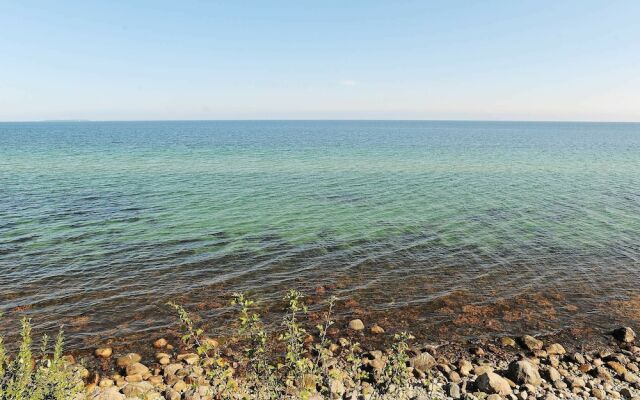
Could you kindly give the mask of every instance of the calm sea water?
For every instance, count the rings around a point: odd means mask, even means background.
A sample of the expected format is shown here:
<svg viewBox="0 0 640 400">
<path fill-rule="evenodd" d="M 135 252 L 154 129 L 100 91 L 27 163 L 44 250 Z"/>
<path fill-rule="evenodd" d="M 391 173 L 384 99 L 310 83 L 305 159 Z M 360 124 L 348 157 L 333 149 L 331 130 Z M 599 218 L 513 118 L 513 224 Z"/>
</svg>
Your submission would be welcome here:
<svg viewBox="0 0 640 400">
<path fill-rule="evenodd" d="M 0 123 L 0 308 L 5 314 L 5 330 L 21 315 L 32 316 L 36 329 L 49 330 L 64 322 L 72 346 L 81 347 L 106 338 L 140 338 L 174 324 L 164 303 L 175 298 L 214 322 L 228 315 L 227 294 L 241 289 L 255 294 L 266 308 L 279 309 L 275 300 L 288 288 L 301 288 L 315 304 L 331 293 L 341 297 L 340 316 L 361 315 L 367 324 L 376 320 L 388 328 L 407 326 L 428 335 L 473 335 L 481 332 L 546 333 L 561 329 L 605 329 L 616 323 L 638 324 L 640 299 L 640 124 L 587 123 L 313 121 L 235 122 L 132 122 Z M 328 293 L 316 295 L 314 289 L 324 284 Z"/>
</svg>

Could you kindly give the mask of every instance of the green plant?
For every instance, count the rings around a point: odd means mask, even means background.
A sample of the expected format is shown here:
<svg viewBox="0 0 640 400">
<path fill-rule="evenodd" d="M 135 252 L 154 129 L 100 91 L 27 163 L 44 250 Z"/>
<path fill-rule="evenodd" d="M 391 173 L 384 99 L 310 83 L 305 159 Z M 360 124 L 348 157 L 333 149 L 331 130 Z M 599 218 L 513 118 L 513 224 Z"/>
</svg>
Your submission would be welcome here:
<svg viewBox="0 0 640 400">
<path fill-rule="evenodd" d="M 50 358 L 47 351 L 48 347 L 48 335 L 43 335 L 40 358 L 33 362 L 31 328 L 30 320 L 24 318 L 21 322 L 21 342 L 19 350 L 13 362 L 8 363 L 8 356 L 4 347 L 2 338 L 0 338 L 0 399 L 5 400 L 65 400 L 78 398 L 83 388 L 83 383 L 76 371 L 64 361 L 63 356 L 64 335 L 62 329 L 59 331 L 54 348 L 53 353 Z"/>
<path fill-rule="evenodd" d="M 286 344 L 285 365 L 290 384 L 294 381 L 303 378 L 304 374 L 311 371 L 313 365 L 309 359 L 305 357 L 304 342 L 308 334 L 299 321 L 299 314 L 306 315 L 308 310 L 302 299 L 303 295 L 298 290 L 290 290 L 285 297 L 288 304 L 287 313 L 282 321 L 286 331 L 279 336 L 279 339 Z"/>
<path fill-rule="evenodd" d="M 251 310 L 255 302 L 241 293 L 237 293 L 233 295 L 232 305 L 239 306 L 240 310 L 239 320 L 240 324 L 239 333 L 245 336 L 248 340 L 247 346 L 244 350 L 249 365 L 255 378 L 256 382 L 261 381 L 260 388 L 256 388 L 256 396 L 260 399 L 278 399 L 280 394 L 277 379 L 274 374 L 275 369 L 269 362 L 267 351 L 268 337 L 259 314 L 252 311 Z"/>
<path fill-rule="evenodd" d="M 220 355 L 218 347 L 211 341 L 206 339 L 203 335 L 203 329 L 197 328 L 186 310 L 181 306 L 172 302 L 166 303 L 176 310 L 181 321 L 184 332 L 181 338 L 182 342 L 189 348 L 195 348 L 198 358 L 198 364 L 205 372 L 213 395 L 219 398 L 228 399 L 233 398 L 239 387 L 238 382 L 233 378 L 234 370 Z"/>
<path fill-rule="evenodd" d="M 392 346 L 392 351 L 385 366 L 382 379 L 383 385 L 383 391 L 388 391 L 390 386 L 393 384 L 400 388 L 404 388 L 408 384 L 410 377 L 409 371 L 407 367 L 409 360 L 407 353 L 409 347 L 407 342 L 415 338 L 407 332 L 401 332 L 394 335 L 394 342 Z"/>
<path fill-rule="evenodd" d="M 325 393 L 329 392 L 329 381 L 330 377 L 328 368 L 329 360 L 332 354 L 329 348 L 331 344 L 327 336 L 329 328 L 335 324 L 332 318 L 333 308 L 337 299 L 334 295 L 329 299 L 327 311 L 323 314 L 323 322 L 315 326 L 318 331 L 318 343 L 314 344 L 314 348 L 316 355 L 316 357 L 313 369 L 315 375 L 320 377 L 321 392 Z"/>
</svg>

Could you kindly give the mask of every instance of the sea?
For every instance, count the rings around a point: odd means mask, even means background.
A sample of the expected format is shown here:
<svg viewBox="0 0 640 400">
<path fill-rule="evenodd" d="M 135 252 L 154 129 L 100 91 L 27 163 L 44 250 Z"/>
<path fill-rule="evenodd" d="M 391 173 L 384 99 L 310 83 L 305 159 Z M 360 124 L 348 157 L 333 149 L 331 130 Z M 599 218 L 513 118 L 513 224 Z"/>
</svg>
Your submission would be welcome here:
<svg viewBox="0 0 640 400">
<path fill-rule="evenodd" d="M 243 292 L 255 299 L 268 325 L 277 330 L 283 307 L 282 298 L 289 288 L 302 291 L 313 313 L 319 313 L 335 295 L 335 319 L 361 318 L 367 327 L 376 322 L 388 331 L 409 330 L 427 338 L 466 339 L 482 336 L 567 333 L 577 336 L 597 335 L 619 325 L 640 326 L 640 123 L 616 123 L 436 121 L 192 121 L 72 122 L 0 123 L 0 311 L 4 314 L 0 329 L 6 336 L 17 333 L 20 318 L 30 318 L 36 332 L 54 332 L 63 324 L 70 348 L 88 348 L 106 340 L 135 344 L 178 326 L 168 301 L 181 303 L 211 332 L 222 335 L 236 317 L 229 301 L 233 293 Z"/>
</svg>

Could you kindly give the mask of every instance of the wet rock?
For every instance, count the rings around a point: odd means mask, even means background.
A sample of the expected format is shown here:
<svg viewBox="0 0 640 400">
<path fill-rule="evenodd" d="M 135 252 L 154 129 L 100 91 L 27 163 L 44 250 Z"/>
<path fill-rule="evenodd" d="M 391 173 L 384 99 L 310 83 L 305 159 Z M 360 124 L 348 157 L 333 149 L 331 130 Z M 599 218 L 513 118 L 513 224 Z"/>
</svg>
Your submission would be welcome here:
<svg viewBox="0 0 640 400">
<path fill-rule="evenodd" d="M 507 376 L 513 381 L 520 384 L 528 384 L 532 385 L 536 387 L 540 385 L 542 381 L 537 367 L 527 360 L 513 361 L 509 366 Z"/>
<path fill-rule="evenodd" d="M 529 335 L 526 335 L 521 338 L 521 341 L 522 345 L 530 351 L 541 350 L 543 347 L 543 342 Z"/>
<path fill-rule="evenodd" d="M 635 332 L 630 328 L 628 327 L 622 327 L 613 331 L 613 336 L 618 340 L 622 342 L 628 343 L 632 343 L 635 340 L 636 336 Z"/>
<path fill-rule="evenodd" d="M 102 358 L 110 358 L 113 352 L 112 348 L 108 347 L 103 347 L 101 348 L 97 348 L 94 353 L 95 353 L 96 356 Z"/>
<path fill-rule="evenodd" d="M 350 321 L 348 327 L 353 330 L 358 331 L 364 330 L 365 327 L 363 323 L 360 319 L 355 319 Z"/>
<path fill-rule="evenodd" d="M 498 394 L 504 396 L 512 394 L 512 390 L 507 380 L 503 378 L 497 374 L 492 372 L 486 372 L 479 376 L 476 380 L 476 385 L 479 390 L 485 393 L 492 394 Z"/>
</svg>

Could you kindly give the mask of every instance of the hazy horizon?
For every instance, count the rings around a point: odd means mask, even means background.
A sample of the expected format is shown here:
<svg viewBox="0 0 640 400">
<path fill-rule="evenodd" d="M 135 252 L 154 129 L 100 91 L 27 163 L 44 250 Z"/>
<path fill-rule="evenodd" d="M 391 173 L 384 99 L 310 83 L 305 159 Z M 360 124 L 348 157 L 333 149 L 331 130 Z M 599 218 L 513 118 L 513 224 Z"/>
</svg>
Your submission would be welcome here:
<svg viewBox="0 0 640 400">
<path fill-rule="evenodd" d="M 640 3 L 629 1 L 612 2 L 590 0 L 586 1 L 492 2 L 348 2 L 299 3 L 294 1 L 226 3 L 187 2 L 85 3 L 36 1 L 0 5 L 0 21 L 5 33 L 0 39 L 0 121 L 86 120 L 107 121 L 168 120 L 438 120 L 639 122 L 640 113 Z"/>
</svg>

